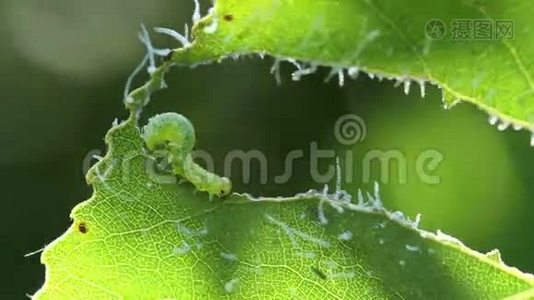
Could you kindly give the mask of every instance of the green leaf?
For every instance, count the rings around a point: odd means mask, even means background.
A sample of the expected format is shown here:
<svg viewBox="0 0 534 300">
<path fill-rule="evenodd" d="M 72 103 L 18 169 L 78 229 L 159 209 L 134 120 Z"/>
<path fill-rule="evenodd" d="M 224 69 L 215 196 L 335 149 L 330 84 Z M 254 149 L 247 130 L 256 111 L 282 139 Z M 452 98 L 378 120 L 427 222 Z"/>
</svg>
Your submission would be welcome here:
<svg viewBox="0 0 534 300">
<path fill-rule="evenodd" d="M 189 183 L 177 184 L 174 176 L 156 172 L 154 160 L 147 155 L 138 127 L 138 117 L 154 91 L 164 87 L 164 76 L 172 63 L 168 61 L 153 71 L 151 80 L 125 98 L 125 103 L 132 113 L 127 121 L 112 128 L 106 138 L 109 148 L 108 155 L 90 170 L 87 180 L 95 189 L 93 197 L 77 206 L 72 213 L 73 225 L 65 234 L 46 247 L 41 259 L 47 268 L 45 284 L 35 296 L 42 299 L 111 298 L 165 299 L 170 298 L 354 298 L 403 298 L 416 299 L 441 298 L 458 299 L 511 297 L 521 299 L 534 296 L 534 277 L 504 265 L 497 250 L 484 255 L 469 249 L 457 240 L 440 232 L 434 234 L 418 229 L 417 224 L 398 212 L 389 212 L 382 207 L 378 194 L 359 196 L 357 202 L 339 188 L 332 193 L 312 191 L 289 198 L 259 198 L 236 194 L 224 200 L 209 201 L 207 195 L 197 193 Z M 404 78 L 436 79 L 445 67 L 429 65 L 439 59 L 415 60 L 417 42 L 410 42 L 414 37 L 394 25 L 405 19 L 404 6 L 383 8 L 375 2 L 303 1 L 237 1 L 219 0 L 213 14 L 195 25 L 195 43 L 174 52 L 173 61 L 182 64 L 203 63 L 232 54 L 269 53 L 281 58 L 290 57 L 320 65 L 333 66 L 336 72 L 354 65 Z M 515 102 L 494 96 L 494 102 L 502 117 L 510 116 L 518 124 L 530 124 L 521 118 Z M 447 44 L 434 43 L 431 48 L 447 57 Z M 468 90 L 475 95 L 486 82 L 483 76 L 477 88 Z M 487 102 L 472 100 L 488 110 L 494 109 Z M 387 11 L 393 11 L 402 18 L 389 19 Z M 392 48 L 392 55 L 385 57 L 384 47 Z M 526 104 L 524 112 L 531 113 L 533 109 Z M 460 93 L 451 89 L 445 88 L 446 93 Z M 447 86 L 456 87 L 451 79 Z"/>
<path fill-rule="evenodd" d="M 310 192 L 290 198 L 257 198 L 234 194 L 229 199 L 209 201 L 206 194 L 196 193 L 190 184 L 160 183 L 165 177 L 157 176 L 146 156 L 134 113 L 129 120 L 111 129 L 106 138 L 109 148 L 108 155 L 90 170 L 87 181 L 94 186 L 95 193 L 91 199 L 78 205 L 72 212 L 73 225 L 66 233 L 47 247 L 41 258 L 47 268 L 45 285 L 35 296 L 39 299 L 90 299 L 113 298 L 138 299 L 201 299 L 230 297 L 234 298 L 313 299 L 387 299 L 391 298 L 412 299 L 494 299 L 521 294 L 530 295 L 534 286 L 534 278 L 504 265 L 496 251 L 486 255 L 474 252 L 456 240 L 441 233 L 434 234 L 417 229 L 416 224 L 403 217 L 400 212 L 392 213 L 382 208 L 378 195 L 367 196 L 366 202 L 355 203 L 343 192 Z"/>
<path fill-rule="evenodd" d="M 331 0 L 327 1 L 307 0 L 217 0 L 213 12 L 194 27 L 194 41 L 191 47 L 175 52 L 174 61 L 183 64 L 196 64 L 243 54 L 268 54 L 283 60 L 292 59 L 304 62 L 299 69 L 320 66 L 330 66 L 335 73 L 348 70 L 354 76 L 358 70 L 366 71 L 371 76 L 395 80 L 408 91 L 410 84 L 419 84 L 423 95 L 426 81 L 442 88 L 444 104 L 449 107 L 461 100 L 473 103 L 490 114 L 491 123 L 498 123 L 501 130 L 511 124 L 534 131 L 534 70 L 530 61 L 534 54 L 534 40 L 532 36 L 532 9 L 525 2 L 516 0 L 496 1 L 463 0 L 437 1 Z M 464 35 L 470 40 L 456 40 L 454 35 L 458 19 L 470 21 L 469 26 L 475 27 L 475 20 L 489 20 L 493 26 L 492 39 L 483 41 L 472 33 Z M 504 32 L 497 28 L 497 22 L 512 21 L 514 39 L 498 36 Z M 432 35 L 433 25 L 432 20 L 437 20 L 447 31 L 444 36 Z"/>
</svg>

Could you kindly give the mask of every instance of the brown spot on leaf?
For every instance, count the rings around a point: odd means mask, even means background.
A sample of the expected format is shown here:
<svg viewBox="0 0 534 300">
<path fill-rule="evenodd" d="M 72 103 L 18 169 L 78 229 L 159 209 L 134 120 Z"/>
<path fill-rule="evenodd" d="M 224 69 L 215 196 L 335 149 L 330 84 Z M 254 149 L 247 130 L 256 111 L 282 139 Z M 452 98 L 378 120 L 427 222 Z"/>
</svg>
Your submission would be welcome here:
<svg viewBox="0 0 534 300">
<path fill-rule="evenodd" d="M 88 228 L 86 224 L 87 223 L 82 222 L 77 225 L 77 227 L 78 231 L 83 234 L 86 234 L 88 232 Z"/>
<path fill-rule="evenodd" d="M 234 17 L 233 15 L 229 14 L 223 16 L 224 20 L 229 22 L 233 21 Z"/>
</svg>

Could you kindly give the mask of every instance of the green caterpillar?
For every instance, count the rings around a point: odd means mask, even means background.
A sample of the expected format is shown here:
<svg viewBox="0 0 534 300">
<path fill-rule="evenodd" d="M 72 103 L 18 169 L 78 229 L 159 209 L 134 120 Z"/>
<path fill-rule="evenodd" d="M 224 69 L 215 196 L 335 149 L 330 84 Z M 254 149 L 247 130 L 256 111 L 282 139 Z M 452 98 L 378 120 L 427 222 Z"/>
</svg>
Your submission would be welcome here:
<svg viewBox="0 0 534 300">
<path fill-rule="evenodd" d="M 194 162 L 191 154 L 196 141 L 194 128 L 191 122 L 187 118 L 180 114 L 176 113 L 164 113 L 151 118 L 148 123 L 143 129 L 143 138 L 149 151 L 165 150 L 168 154 L 168 159 L 171 165 L 173 173 L 185 179 L 193 184 L 198 190 L 207 192 L 210 196 L 215 195 L 219 197 L 223 197 L 227 196 L 231 193 L 232 187 L 231 181 L 225 177 L 221 177 L 204 169 Z"/>
</svg>

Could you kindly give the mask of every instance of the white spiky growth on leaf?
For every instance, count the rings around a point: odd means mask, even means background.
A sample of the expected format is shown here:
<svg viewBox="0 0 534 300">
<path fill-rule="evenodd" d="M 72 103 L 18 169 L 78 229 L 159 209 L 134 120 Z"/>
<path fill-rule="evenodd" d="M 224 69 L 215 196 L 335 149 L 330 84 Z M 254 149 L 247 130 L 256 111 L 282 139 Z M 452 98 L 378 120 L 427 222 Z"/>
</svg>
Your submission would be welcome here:
<svg viewBox="0 0 534 300">
<path fill-rule="evenodd" d="M 271 68 L 270 73 L 274 75 L 277 85 L 281 85 L 282 83 L 280 72 L 280 66 L 281 60 L 275 58 L 275 59 Z"/>
<path fill-rule="evenodd" d="M 198 0 L 194 0 L 194 4 L 195 6 L 194 11 L 192 17 L 192 19 L 193 23 L 197 23 L 200 19 L 201 18 L 200 9 L 200 5 Z"/>
<path fill-rule="evenodd" d="M 325 83 L 330 81 L 333 77 L 337 75 L 338 79 L 338 84 L 340 87 L 344 86 L 345 81 L 344 70 L 346 68 L 340 67 L 332 67 L 332 68 L 328 76 L 326 77 L 324 81 Z"/>
<path fill-rule="evenodd" d="M 354 79 L 354 80 L 358 78 L 360 70 L 358 67 L 349 67 L 347 72 L 350 78 Z"/>
<path fill-rule="evenodd" d="M 462 101 L 460 99 L 456 99 L 451 103 L 444 102 L 443 104 L 443 108 L 447 110 L 452 108 L 454 107 Z"/>
<path fill-rule="evenodd" d="M 189 41 L 190 35 L 189 27 L 188 24 L 185 24 L 184 27 L 184 34 L 185 38 Z"/>
<path fill-rule="evenodd" d="M 497 125 L 497 127 L 499 131 L 503 131 L 507 129 L 510 125 L 510 123 L 506 121 L 501 121 L 501 123 Z"/>
<path fill-rule="evenodd" d="M 426 94 L 426 91 L 425 80 L 419 80 L 417 81 L 420 87 L 420 92 L 421 98 L 425 98 Z"/>
<path fill-rule="evenodd" d="M 338 79 L 338 83 L 340 87 L 344 86 L 345 79 L 344 70 L 342 67 L 340 70 L 339 69 L 337 73 Z"/>
<path fill-rule="evenodd" d="M 156 27 L 155 26 L 154 31 L 158 33 L 167 35 L 172 37 L 180 43 L 183 47 L 189 47 L 191 43 L 188 39 L 187 35 L 183 35 L 174 30 L 168 28 Z"/>
<path fill-rule="evenodd" d="M 288 58 L 287 61 L 288 62 L 293 65 L 298 69 L 296 70 L 301 70 L 302 68 L 301 64 L 296 60 L 291 58 Z"/>
<path fill-rule="evenodd" d="M 343 86 L 345 81 L 345 70 L 350 78 L 357 79 L 362 70 L 371 80 L 376 78 L 380 81 L 384 79 L 395 81 L 394 87 L 402 86 L 405 94 L 409 94 L 412 81 L 418 84 L 421 98 L 426 98 L 426 80 L 418 78 L 410 78 L 405 75 L 397 77 L 369 70 L 364 67 L 356 66 L 346 67 L 319 65 L 321 64 L 310 62 L 300 62 L 293 58 L 287 58 L 274 56 L 274 62 L 270 70 L 271 74 L 273 74 L 278 85 L 281 85 L 282 79 L 280 71 L 281 63 L 288 62 L 297 68 L 291 75 L 292 81 L 300 81 L 302 77 L 316 73 L 320 67 L 326 67 L 331 69 L 324 82 L 328 82 L 337 74 L 339 86 Z M 503 131 L 512 126 L 515 131 L 523 130 L 523 126 L 512 121 L 500 120 L 497 116 L 490 114 L 488 120 L 491 125 L 497 125 L 498 131 Z M 442 90 L 442 100 L 444 109 L 449 109 L 455 106 L 462 101 L 459 97 L 451 103 L 447 103 L 445 92 Z M 534 131 L 530 143 L 534 148 Z M 257 54 L 263 59 L 266 53 L 262 52 Z M 439 87 L 438 83 L 429 82 Z M 231 56 L 236 59 L 235 55 Z M 243 55 L 236 55 L 241 57 Z"/>
<path fill-rule="evenodd" d="M 411 220 L 409 217 L 405 217 L 403 213 L 399 211 L 392 212 L 385 209 L 380 196 L 380 188 L 378 182 L 374 182 L 374 189 L 373 194 L 367 193 L 365 197 L 363 191 L 358 188 L 357 195 L 357 201 L 355 204 L 352 197 L 347 191 L 343 190 L 341 185 L 342 179 L 339 157 L 336 157 L 336 175 L 335 190 L 331 193 L 328 185 L 325 185 L 321 191 L 315 190 L 310 190 L 304 193 L 299 193 L 290 199 L 295 200 L 307 198 L 315 198 L 319 200 L 318 205 L 318 220 L 320 224 L 325 225 L 329 223 L 328 218 L 324 210 L 325 204 L 334 209 L 338 214 L 342 214 L 347 210 L 369 213 L 383 213 L 389 219 L 407 227 L 418 229 L 421 219 L 420 213 L 416 216 L 415 220 Z M 251 201 L 288 201 L 288 198 L 278 197 L 254 197 L 248 194 L 238 194 L 246 197 Z"/>
<path fill-rule="evenodd" d="M 46 249 L 47 245 L 44 245 L 43 247 L 37 250 L 24 254 L 24 258 L 27 258 L 33 256 L 42 252 Z"/>
<path fill-rule="evenodd" d="M 490 115 L 488 118 L 488 122 L 492 125 L 498 124 L 496 123 L 499 121 L 498 117 L 494 115 Z"/>
<path fill-rule="evenodd" d="M 149 34 L 144 24 L 141 24 L 141 31 L 138 36 L 141 41 L 145 46 L 146 48 L 149 65 L 147 71 L 151 74 L 156 71 L 155 58 L 155 50 L 152 45 Z"/>
<path fill-rule="evenodd" d="M 303 76 L 309 75 L 315 73 L 317 70 L 317 65 L 311 64 L 310 65 L 306 67 L 302 67 L 299 65 L 298 69 L 294 72 L 291 74 L 293 82 L 294 81 L 300 81 Z"/>
<path fill-rule="evenodd" d="M 142 70 L 147 63 L 149 58 L 148 54 L 146 54 L 143 58 L 141 62 L 134 70 L 128 78 L 125 86 L 124 93 L 124 101 L 127 103 L 132 103 L 130 102 L 134 100 L 129 96 L 130 92 L 132 83 L 135 78 Z"/>
<path fill-rule="evenodd" d="M 212 34 L 216 32 L 218 28 L 218 21 L 216 17 L 213 12 L 214 10 L 212 6 L 209 11 L 209 15 L 212 15 L 213 17 L 212 23 L 204 28 L 204 33 L 208 34 Z"/>
<path fill-rule="evenodd" d="M 157 27 L 153 28 L 154 31 L 158 33 L 170 36 L 176 40 L 180 43 L 182 47 L 187 47 L 191 45 L 191 43 L 189 39 L 190 37 L 189 25 L 185 23 L 184 28 L 184 35 L 181 34 L 175 30 L 169 28 Z M 201 18 L 200 8 L 200 4 L 198 0 L 194 0 L 194 10 L 192 16 L 192 20 L 193 24 L 197 23 Z M 164 56 L 169 55 L 170 50 L 165 49 L 163 50 L 169 52 L 161 52 L 157 55 Z"/>
<path fill-rule="evenodd" d="M 411 82 L 410 80 L 406 80 L 405 82 L 404 80 L 404 92 L 407 96 L 409 94 Z"/>
<path fill-rule="evenodd" d="M 520 131 L 520 130 L 524 129 L 522 125 L 513 121 L 509 121 L 507 120 L 501 119 L 497 116 L 492 114 L 490 114 L 488 118 L 488 120 L 489 124 L 497 127 L 497 130 L 501 131 L 505 131 L 507 129 L 511 127 L 516 131 Z M 530 144 L 533 148 L 534 146 L 534 132 L 530 129 L 532 133 Z"/>
<path fill-rule="evenodd" d="M 385 209 L 381 200 L 379 193 L 379 187 L 378 183 L 375 183 L 375 187 L 374 194 L 366 193 L 365 197 L 362 191 L 358 189 L 358 202 L 354 203 L 351 195 L 342 190 L 338 190 L 332 193 L 328 192 L 328 185 L 320 192 L 315 190 L 311 190 L 305 193 L 298 194 L 294 197 L 299 198 L 315 197 L 320 199 L 319 208 L 319 220 L 321 224 L 324 224 L 324 220 L 328 220 L 323 208 L 324 204 L 327 204 L 333 208 L 339 213 L 344 213 L 345 209 L 370 213 L 375 213 L 379 212 L 383 213 L 391 220 L 411 228 L 418 229 L 421 220 L 421 216 L 419 213 L 414 220 L 407 217 L 400 211 L 391 212 Z M 257 199 L 257 201 L 261 201 L 261 199 Z"/>
</svg>

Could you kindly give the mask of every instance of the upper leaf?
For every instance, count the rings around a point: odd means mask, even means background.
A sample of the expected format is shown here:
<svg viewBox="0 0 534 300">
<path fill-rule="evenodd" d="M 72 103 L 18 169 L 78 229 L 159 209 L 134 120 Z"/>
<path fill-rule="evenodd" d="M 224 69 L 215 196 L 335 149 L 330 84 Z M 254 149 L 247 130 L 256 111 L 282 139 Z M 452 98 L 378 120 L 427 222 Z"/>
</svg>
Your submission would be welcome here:
<svg viewBox="0 0 534 300">
<path fill-rule="evenodd" d="M 495 1 L 456 0 L 450 1 L 422 1 L 334 0 L 328 1 L 306 0 L 217 0 L 212 13 L 195 25 L 193 34 L 195 39 L 191 46 L 175 53 L 174 62 L 192 64 L 221 59 L 228 56 L 254 53 L 272 55 L 280 59 L 290 59 L 308 63 L 312 68 L 301 72 L 307 65 L 301 65 L 295 77 L 305 74 L 316 66 L 330 66 L 337 72 L 348 68 L 352 76 L 360 69 L 372 75 L 398 80 L 407 90 L 411 81 L 420 84 L 423 97 L 425 81 L 442 87 L 445 105 L 449 106 L 460 100 L 472 102 L 492 115 L 492 123 L 502 120 L 500 129 L 512 124 L 517 128 L 524 127 L 534 131 L 534 72 L 531 62 L 534 52 L 534 40 L 531 35 L 533 6 L 526 2 L 517 0 Z"/>
</svg>

